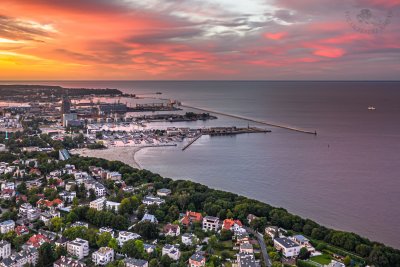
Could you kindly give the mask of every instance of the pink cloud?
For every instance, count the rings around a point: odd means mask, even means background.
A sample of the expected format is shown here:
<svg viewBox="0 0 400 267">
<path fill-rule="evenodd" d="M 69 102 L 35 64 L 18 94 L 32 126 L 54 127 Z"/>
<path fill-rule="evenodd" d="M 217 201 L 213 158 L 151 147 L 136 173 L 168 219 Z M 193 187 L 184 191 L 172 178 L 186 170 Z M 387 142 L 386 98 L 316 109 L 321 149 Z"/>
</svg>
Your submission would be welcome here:
<svg viewBox="0 0 400 267">
<path fill-rule="evenodd" d="M 342 49 L 338 48 L 326 48 L 322 49 L 319 49 L 313 52 L 313 54 L 318 56 L 332 58 L 337 58 L 342 57 L 345 53 L 346 52 Z"/>
<path fill-rule="evenodd" d="M 275 33 L 265 33 L 264 36 L 265 38 L 273 40 L 280 40 L 287 36 L 287 33 L 285 32 L 277 32 Z"/>
</svg>

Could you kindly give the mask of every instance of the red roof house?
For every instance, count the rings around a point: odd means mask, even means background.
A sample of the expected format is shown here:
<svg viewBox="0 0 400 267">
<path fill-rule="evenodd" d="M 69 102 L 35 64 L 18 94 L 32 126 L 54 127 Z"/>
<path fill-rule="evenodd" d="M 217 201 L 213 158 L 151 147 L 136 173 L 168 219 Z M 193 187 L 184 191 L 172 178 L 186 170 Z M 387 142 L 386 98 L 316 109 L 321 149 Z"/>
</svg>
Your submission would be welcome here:
<svg viewBox="0 0 400 267">
<path fill-rule="evenodd" d="M 26 245 L 31 246 L 37 248 L 39 248 L 42 244 L 50 242 L 50 240 L 48 238 L 41 234 L 35 234 L 37 235 L 33 235 L 26 243 Z"/>
<path fill-rule="evenodd" d="M 188 210 L 181 220 L 182 225 L 187 226 L 194 222 L 202 222 L 203 218 L 201 214 L 202 213 L 200 213 L 189 211 Z"/>
<path fill-rule="evenodd" d="M 222 229 L 234 231 L 243 226 L 243 225 L 240 220 L 226 219 L 223 221 L 223 225 Z"/>
</svg>

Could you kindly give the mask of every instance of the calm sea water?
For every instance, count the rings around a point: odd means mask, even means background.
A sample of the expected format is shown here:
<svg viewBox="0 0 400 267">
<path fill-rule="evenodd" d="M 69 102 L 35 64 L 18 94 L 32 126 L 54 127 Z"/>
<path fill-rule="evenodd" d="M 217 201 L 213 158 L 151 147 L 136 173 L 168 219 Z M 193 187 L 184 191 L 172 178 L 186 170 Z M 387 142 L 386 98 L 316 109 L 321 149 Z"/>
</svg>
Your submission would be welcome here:
<svg viewBox="0 0 400 267">
<path fill-rule="evenodd" d="M 189 179 L 220 189 L 230 191 L 266 202 L 275 206 L 283 207 L 291 212 L 314 220 L 324 225 L 338 229 L 352 231 L 375 240 L 400 248 L 400 231 L 399 222 L 400 216 L 400 82 L 191 82 L 115 82 L 89 82 L 49 82 L 45 83 L 74 87 L 119 88 L 127 92 L 142 93 L 162 92 L 164 97 L 174 98 L 191 105 L 262 120 L 290 125 L 319 132 L 316 136 L 263 126 L 273 131 L 268 134 L 248 134 L 231 137 L 202 137 L 187 150 L 182 151 L 178 148 L 163 148 L 145 149 L 136 154 L 136 160 L 144 167 L 167 177 Z M 210 125 L 233 126 L 247 126 L 247 122 L 222 116 L 218 120 L 207 122 L 180 123 L 179 126 L 201 127 Z M 153 126 L 168 127 L 170 123 L 158 123 Z M 376 106 L 376 111 L 367 111 L 370 105 Z"/>
</svg>

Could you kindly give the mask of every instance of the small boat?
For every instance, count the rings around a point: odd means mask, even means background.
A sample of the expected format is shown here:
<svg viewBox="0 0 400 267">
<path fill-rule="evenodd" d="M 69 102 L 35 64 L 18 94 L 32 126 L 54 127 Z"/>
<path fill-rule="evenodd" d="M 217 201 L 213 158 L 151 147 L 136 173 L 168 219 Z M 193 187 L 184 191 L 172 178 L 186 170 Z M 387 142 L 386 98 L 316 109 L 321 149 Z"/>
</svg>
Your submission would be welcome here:
<svg viewBox="0 0 400 267">
<path fill-rule="evenodd" d="M 372 111 L 377 109 L 373 106 L 369 106 L 368 109 L 368 110 Z"/>
</svg>

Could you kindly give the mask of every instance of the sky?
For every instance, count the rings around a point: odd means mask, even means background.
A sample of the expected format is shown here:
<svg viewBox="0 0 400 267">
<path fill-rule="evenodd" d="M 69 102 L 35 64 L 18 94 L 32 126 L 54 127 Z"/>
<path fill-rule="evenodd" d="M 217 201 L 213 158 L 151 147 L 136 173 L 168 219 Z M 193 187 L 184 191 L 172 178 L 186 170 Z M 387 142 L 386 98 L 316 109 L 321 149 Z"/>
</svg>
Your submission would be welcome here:
<svg viewBox="0 0 400 267">
<path fill-rule="evenodd" d="M 0 80 L 213 80 L 400 80 L 400 0 L 154 0 L 1 0 L 0 11 Z"/>
</svg>

